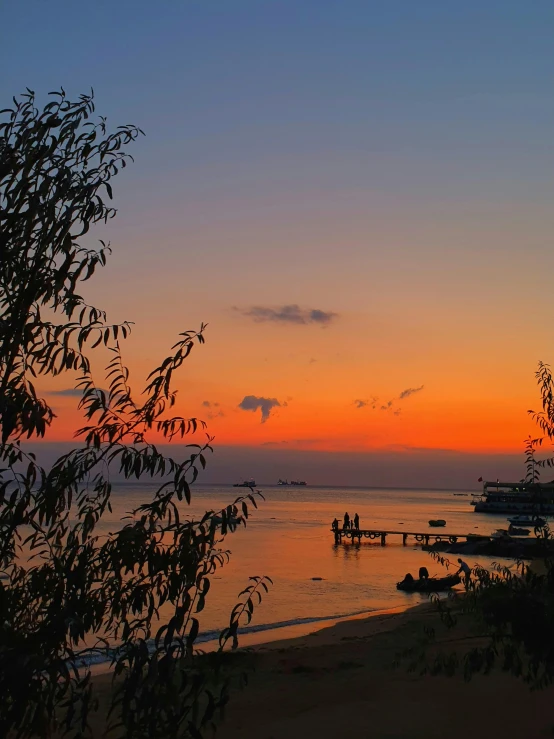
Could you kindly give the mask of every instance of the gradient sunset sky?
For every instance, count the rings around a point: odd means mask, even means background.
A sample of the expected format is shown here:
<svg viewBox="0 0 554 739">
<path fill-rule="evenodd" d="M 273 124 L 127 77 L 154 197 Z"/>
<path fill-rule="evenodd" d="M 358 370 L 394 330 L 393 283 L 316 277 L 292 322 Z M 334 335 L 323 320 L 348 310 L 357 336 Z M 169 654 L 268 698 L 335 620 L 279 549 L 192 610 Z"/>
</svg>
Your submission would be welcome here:
<svg viewBox="0 0 554 739">
<path fill-rule="evenodd" d="M 94 87 L 97 109 L 112 126 L 133 122 L 148 134 L 132 148 L 136 162 L 113 181 L 119 216 L 91 236 L 110 240 L 115 251 L 106 269 L 87 287 L 86 298 L 108 311 L 111 321 L 134 320 L 134 331 L 124 350 L 138 385 L 182 331 L 207 322 L 206 345 L 195 351 L 179 378 L 181 413 L 206 419 L 217 444 L 360 453 L 379 450 L 450 450 L 469 453 L 517 453 L 533 427 L 525 411 L 538 405 L 534 374 L 537 360 L 554 360 L 552 281 L 554 266 L 552 195 L 554 182 L 554 5 L 550 2 L 334 1 L 97 1 L 23 0 L 2 5 L 0 23 L 1 107 L 28 86 L 41 95 L 62 85 L 72 97 Z M 69 439 L 75 420 L 73 396 L 49 396 L 59 415 L 50 439 Z M 58 384 L 44 383 L 43 391 L 70 389 L 71 377 Z"/>
</svg>

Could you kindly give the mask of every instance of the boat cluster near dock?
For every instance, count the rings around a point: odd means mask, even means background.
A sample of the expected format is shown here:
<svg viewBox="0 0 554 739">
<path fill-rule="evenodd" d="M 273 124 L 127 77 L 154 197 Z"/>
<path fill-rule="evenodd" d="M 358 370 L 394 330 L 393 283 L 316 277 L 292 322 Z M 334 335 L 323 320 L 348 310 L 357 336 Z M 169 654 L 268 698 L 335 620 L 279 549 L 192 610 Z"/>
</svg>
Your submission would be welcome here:
<svg viewBox="0 0 554 739">
<path fill-rule="evenodd" d="M 494 482 L 488 481 L 483 482 L 483 489 L 482 493 L 474 497 L 471 502 L 474 507 L 474 511 L 478 513 L 488 513 L 549 514 L 554 514 L 554 483 L 499 482 L 498 480 Z"/>
</svg>

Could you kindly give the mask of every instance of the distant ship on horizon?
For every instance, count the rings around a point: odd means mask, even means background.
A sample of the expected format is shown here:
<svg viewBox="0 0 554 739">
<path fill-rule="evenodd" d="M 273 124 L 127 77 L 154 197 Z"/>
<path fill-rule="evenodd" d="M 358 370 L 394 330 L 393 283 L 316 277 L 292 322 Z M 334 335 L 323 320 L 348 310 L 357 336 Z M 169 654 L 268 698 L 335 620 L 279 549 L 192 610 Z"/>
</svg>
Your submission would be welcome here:
<svg viewBox="0 0 554 739">
<path fill-rule="evenodd" d="M 306 481 L 298 481 L 292 480 L 289 482 L 286 480 L 279 479 L 278 483 L 276 484 L 279 486 L 305 486 L 307 485 Z"/>
<path fill-rule="evenodd" d="M 242 482 L 233 484 L 233 487 L 245 487 L 251 488 L 256 487 L 256 483 L 254 479 L 252 478 L 249 480 L 245 480 Z"/>
</svg>

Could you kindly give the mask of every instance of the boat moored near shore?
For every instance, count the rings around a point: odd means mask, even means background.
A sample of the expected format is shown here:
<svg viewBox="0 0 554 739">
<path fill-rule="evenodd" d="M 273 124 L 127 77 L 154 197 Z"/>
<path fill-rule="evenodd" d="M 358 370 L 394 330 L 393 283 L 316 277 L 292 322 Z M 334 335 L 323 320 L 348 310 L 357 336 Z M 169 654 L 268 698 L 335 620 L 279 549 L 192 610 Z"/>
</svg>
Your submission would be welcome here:
<svg viewBox="0 0 554 739">
<path fill-rule="evenodd" d="M 541 527 L 545 526 L 547 520 L 538 516 L 518 515 L 507 518 L 508 522 L 513 526 L 527 526 L 532 528 Z"/>
<path fill-rule="evenodd" d="M 415 580 L 406 579 L 396 584 L 397 590 L 401 590 L 407 592 L 424 592 L 429 593 L 445 591 L 450 589 L 461 582 L 460 577 L 456 574 L 440 578 L 427 578 Z"/>
<path fill-rule="evenodd" d="M 482 513 L 506 513 L 534 515 L 554 515 L 554 483 L 548 483 L 502 482 L 498 481 L 494 482 L 486 481 L 483 485 L 483 491 L 481 495 L 474 498 L 472 502 L 475 512 Z"/>
</svg>

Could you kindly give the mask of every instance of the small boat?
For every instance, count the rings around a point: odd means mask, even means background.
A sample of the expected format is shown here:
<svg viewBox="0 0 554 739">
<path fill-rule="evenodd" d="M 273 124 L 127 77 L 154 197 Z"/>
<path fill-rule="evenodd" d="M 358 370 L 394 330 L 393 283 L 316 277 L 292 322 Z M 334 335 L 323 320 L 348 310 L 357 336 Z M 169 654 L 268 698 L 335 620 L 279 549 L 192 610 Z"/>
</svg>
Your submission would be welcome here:
<svg viewBox="0 0 554 739">
<path fill-rule="evenodd" d="M 504 529 L 498 529 L 493 533 L 491 534 L 491 538 L 498 539 L 509 539 L 512 537 L 511 536 L 508 530 Z"/>
<path fill-rule="evenodd" d="M 280 486 L 287 486 L 289 485 L 288 480 L 285 480 L 279 479 L 277 485 Z"/>
<path fill-rule="evenodd" d="M 429 526 L 434 527 L 442 527 L 446 525 L 446 521 L 442 519 L 439 519 L 435 520 L 429 520 Z"/>
<path fill-rule="evenodd" d="M 241 483 L 235 483 L 232 487 L 237 487 L 252 488 L 256 487 L 256 483 L 253 478 L 249 480 L 246 480 Z"/>
<path fill-rule="evenodd" d="M 508 534 L 514 536 L 527 536 L 530 534 L 530 530 L 525 528 L 521 528 L 514 526 L 511 523 L 508 529 Z"/>
<path fill-rule="evenodd" d="M 406 592 L 425 592 L 430 593 L 448 590 L 461 582 L 459 575 L 451 575 L 441 578 L 432 578 L 409 581 L 402 581 L 397 583 L 396 588 Z"/>
<path fill-rule="evenodd" d="M 545 526 L 546 520 L 539 516 L 517 515 L 507 519 L 510 524 L 516 526 L 528 526 L 533 528 Z"/>
</svg>

